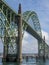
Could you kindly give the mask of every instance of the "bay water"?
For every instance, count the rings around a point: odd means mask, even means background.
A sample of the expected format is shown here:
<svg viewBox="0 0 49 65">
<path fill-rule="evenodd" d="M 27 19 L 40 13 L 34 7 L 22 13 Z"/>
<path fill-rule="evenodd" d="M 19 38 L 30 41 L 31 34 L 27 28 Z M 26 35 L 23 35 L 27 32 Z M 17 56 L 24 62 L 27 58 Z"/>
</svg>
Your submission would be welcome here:
<svg viewBox="0 0 49 65">
<path fill-rule="evenodd" d="M 2 62 L 2 58 L 0 58 L 0 65 L 49 65 L 49 59 L 46 59 L 45 63 L 43 60 L 37 60 L 36 58 L 28 59 L 28 61 L 25 60 L 27 59 L 23 59 L 22 63 L 10 62 Z"/>
</svg>

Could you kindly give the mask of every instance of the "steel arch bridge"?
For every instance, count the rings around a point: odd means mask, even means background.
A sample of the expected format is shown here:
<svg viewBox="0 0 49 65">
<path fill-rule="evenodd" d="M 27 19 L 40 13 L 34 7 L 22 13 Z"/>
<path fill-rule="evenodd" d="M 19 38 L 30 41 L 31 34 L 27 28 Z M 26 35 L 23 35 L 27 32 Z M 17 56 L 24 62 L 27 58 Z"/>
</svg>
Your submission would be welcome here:
<svg viewBox="0 0 49 65">
<path fill-rule="evenodd" d="M 18 60 L 18 57 L 21 62 L 22 52 L 22 48 L 21 50 L 22 45 L 21 42 L 22 44 L 22 39 L 24 32 L 24 30 L 31 34 L 33 36 L 38 40 L 38 44 L 39 56 L 43 55 L 42 56 L 44 55 L 45 57 L 45 49 L 44 51 L 45 47 L 45 43 L 46 45 L 45 40 L 42 39 L 42 35 L 41 28 L 37 14 L 33 11 L 27 11 L 22 14 L 21 13 L 21 5 L 19 5 L 19 9 L 17 14 L 14 10 L 13 12 L 13 8 L 12 10 L 5 1 L 1 0 L 0 1 L 0 37 L 3 41 L 4 45 L 4 51 L 3 55 L 4 61 L 8 56 L 8 58 L 12 56 L 12 58 L 15 53 L 15 56 Z"/>
<path fill-rule="evenodd" d="M 25 22 L 26 20 L 27 25 L 28 24 L 32 29 L 34 25 L 34 29 L 42 38 L 41 27 L 39 21 L 39 20 L 36 13 L 33 11 L 27 11 L 23 13 L 23 18 Z M 29 21 L 30 17 L 32 20 L 33 21 Z"/>
</svg>

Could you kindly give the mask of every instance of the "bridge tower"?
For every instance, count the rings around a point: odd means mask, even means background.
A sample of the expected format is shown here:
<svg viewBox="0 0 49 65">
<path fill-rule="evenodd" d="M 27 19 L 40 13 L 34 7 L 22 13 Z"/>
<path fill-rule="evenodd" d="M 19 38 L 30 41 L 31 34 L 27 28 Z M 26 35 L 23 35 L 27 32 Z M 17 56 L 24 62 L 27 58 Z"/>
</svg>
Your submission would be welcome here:
<svg viewBox="0 0 49 65">
<path fill-rule="evenodd" d="M 18 27 L 18 49 L 17 54 L 18 52 L 18 57 L 17 61 L 21 62 L 22 60 L 22 23 L 21 10 L 21 4 L 19 4 L 18 17 L 17 15 Z"/>
</svg>

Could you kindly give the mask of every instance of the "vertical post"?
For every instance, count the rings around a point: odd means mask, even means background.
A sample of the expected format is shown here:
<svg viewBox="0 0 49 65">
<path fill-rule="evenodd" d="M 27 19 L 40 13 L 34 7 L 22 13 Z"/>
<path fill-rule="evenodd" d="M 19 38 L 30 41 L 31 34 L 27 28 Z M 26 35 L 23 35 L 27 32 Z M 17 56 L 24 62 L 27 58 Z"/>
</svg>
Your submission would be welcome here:
<svg viewBox="0 0 49 65">
<path fill-rule="evenodd" d="M 6 29 L 3 31 L 5 31 L 4 35 L 5 33 L 4 40 L 4 44 L 3 53 L 3 57 L 2 61 L 5 62 L 3 61 L 7 61 L 8 50 L 8 46 L 7 42 L 8 44 L 7 39 L 9 37 L 6 37 Z"/>
<path fill-rule="evenodd" d="M 45 35 L 44 37 L 44 57 L 45 55 Z"/>
<path fill-rule="evenodd" d="M 7 50 L 6 46 L 7 48 L 6 43 L 6 37 L 4 37 L 4 43 L 3 54 L 3 59 L 2 60 L 3 62 L 6 61 L 7 53 L 6 48 Z"/>
<path fill-rule="evenodd" d="M 42 40 L 38 40 L 38 53 L 39 59 L 41 59 L 43 55 L 43 45 Z"/>
<path fill-rule="evenodd" d="M 44 38 L 44 54 L 43 59 L 45 62 L 45 35 Z"/>
<path fill-rule="evenodd" d="M 41 56 L 41 42 L 42 41 L 38 40 L 38 53 L 39 59 Z"/>
<path fill-rule="evenodd" d="M 3 56 L 2 60 L 3 62 L 6 61 L 5 50 L 5 46 L 4 44 L 3 52 Z"/>
<path fill-rule="evenodd" d="M 18 49 L 17 54 L 18 52 L 18 57 L 17 61 L 20 62 L 22 61 L 22 24 L 21 11 L 21 4 L 19 4 L 18 17 Z"/>
</svg>

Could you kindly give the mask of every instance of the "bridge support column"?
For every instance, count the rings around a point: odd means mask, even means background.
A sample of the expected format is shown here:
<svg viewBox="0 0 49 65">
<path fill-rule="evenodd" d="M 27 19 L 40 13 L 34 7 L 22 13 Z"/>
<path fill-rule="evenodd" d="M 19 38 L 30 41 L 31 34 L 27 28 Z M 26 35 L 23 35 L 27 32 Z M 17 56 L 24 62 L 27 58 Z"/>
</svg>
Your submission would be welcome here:
<svg viewBox="0 0 49 65">
<path fill-rule="evenodd" d="M 7 48 L 8 50 L 7 41 L 6 37 L 4 37 L 4 45 L 3 52 L 3 56 L 2 60 L 3 62 L 7 61 L 7 53 L 8 52 Z"/>
<path fill-rule="evenodd" d="M 42 40 L 40 41 L 38 41 L 38 54 L 39 58 L 42 58 L 44 54 L 43 49 L 44 48 L 43 45 Z"/>
<path fill-rule="evenodd" d="M 44 62 L 46 60 L 45 53 L 45 37 L 44 35 L 44 40 L 43 45 L 44 43 L 44 50 L 43 48 L 44 53 L 43 58 Z"/>
<path fill-rule="evenodd" d="M 44 41 L 40 40 L 42 41 L 38 41 L 38 53 L 40 60 L 42 58 L 44 62 L 45 60 L 45 38 L 44 36 Z"/>
<path fill-rule="evenodd" d="M 22 62 L 22 25 L 21 12 L 21 4 L 19 4 L 19 8 L 18 13 L 20 15 L 17 16 L 18 26 L 18 40 L 17 47 L 18 45 L 17 56 L 17 60 L 18 62 Z"/>
<path fill-rule="evenodd" d="M 4 48 L 3 52 L 4 50 L 3 55 L 2 61 L 4 61 L 2 62 L 6 61 L 6 57 L 5 50 L 5 45 L 4 47 Z"/>
</svg>

